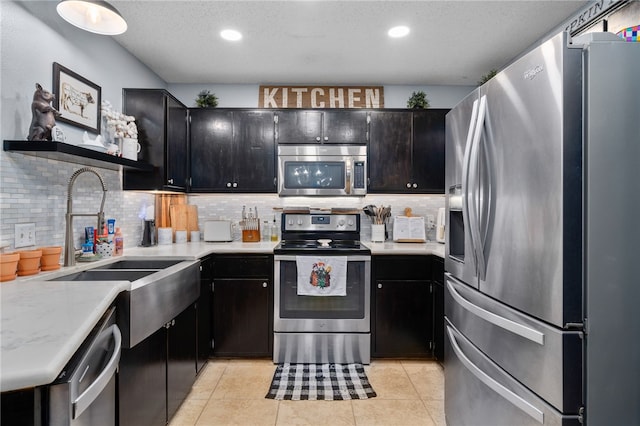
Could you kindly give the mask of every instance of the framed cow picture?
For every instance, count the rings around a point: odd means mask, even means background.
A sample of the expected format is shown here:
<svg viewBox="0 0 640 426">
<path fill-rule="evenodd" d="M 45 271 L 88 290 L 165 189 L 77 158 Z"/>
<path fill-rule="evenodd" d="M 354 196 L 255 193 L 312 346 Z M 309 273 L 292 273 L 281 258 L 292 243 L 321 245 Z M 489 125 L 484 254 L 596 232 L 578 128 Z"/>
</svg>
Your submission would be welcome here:
<svg viewBox="0 0 640 426">
<path fill-rule="evenodd" d="M 94 83 L 54 61 L 53 66 L 53 92 L 55 96 L 53 103 L 54 106 L 62 115 L 55 120 L 68 123 L 95 133 L 100 133 L 101 107 L 101 88 Z"/>
</svg>

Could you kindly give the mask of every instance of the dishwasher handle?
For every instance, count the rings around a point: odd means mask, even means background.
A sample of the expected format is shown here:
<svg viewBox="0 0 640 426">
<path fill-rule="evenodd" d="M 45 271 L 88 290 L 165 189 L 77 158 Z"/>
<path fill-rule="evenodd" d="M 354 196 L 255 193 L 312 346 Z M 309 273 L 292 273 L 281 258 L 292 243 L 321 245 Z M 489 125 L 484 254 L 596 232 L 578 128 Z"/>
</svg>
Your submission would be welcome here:
<svg viewBox="0 0 640 426">
<path fill-rule="evenodd" d="M 114 350 L 110 359 L 103 370 L 89 387 L 72 402 L 72 418 L 76 419 L 93 403 L 108 384 L 117 370 L 121 354 L 121 348 L 122 338 L 120 330 L 116 324 L 113 324 L 104 331 L 106 338 L 113 336 L 114 341 Z"/>
</svg>

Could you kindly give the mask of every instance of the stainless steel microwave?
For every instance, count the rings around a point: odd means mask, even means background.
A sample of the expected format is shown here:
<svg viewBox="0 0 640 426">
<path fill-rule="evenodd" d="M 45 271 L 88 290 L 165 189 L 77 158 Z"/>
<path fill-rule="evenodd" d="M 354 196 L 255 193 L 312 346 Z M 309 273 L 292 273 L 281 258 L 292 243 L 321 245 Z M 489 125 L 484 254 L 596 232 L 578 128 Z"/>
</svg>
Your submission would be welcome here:
<svg viewBox="0 0 640 426">
<path fill-rule="evenodd" d="M 367 170 L 367 147 L 360 145 L 279 145 L 278 150 L 278 192 L 280 196 L 366 196 Z"/>
</svg>

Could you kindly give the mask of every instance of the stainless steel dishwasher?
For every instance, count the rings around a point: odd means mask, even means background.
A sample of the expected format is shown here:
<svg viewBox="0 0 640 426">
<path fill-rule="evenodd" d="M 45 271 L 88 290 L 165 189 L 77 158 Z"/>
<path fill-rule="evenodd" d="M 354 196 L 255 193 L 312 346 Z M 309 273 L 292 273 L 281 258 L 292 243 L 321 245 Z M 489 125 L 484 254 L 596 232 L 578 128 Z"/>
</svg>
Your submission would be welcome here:
<svg viewBox="0 0 640 426">
<path fill-rule="evenodd" d="M 116 425 L 116 375 L 120 358 L 122 340 L 120 331 L 116 323 L 115 307 L 107 311 L 79 349 L 53 383 L 42 388 L 43 424 L 52 425 L 88 426 L 93 425 Z"/>
</svg>

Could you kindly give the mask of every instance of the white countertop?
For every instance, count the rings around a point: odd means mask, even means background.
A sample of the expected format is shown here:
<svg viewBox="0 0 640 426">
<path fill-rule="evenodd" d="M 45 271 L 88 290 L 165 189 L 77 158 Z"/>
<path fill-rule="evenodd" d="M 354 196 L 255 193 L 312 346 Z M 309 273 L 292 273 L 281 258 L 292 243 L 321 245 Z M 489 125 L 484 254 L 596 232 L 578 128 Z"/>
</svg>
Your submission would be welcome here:
<svg viewBox="0 0 640 426">
<path fill-rule="evenodd" d="M 19 277 L 14 281 L 0 284 L 1 321 L 0 326 L 0 391 L 8 391 L 48 384 L 54 380 L 120 292 L 130 288 L 130 282 L 124 281 L 90 282 L 51 282 L 42 280 L 82 270 L 92 268 L 116 259 L 108 258 L 97 262 L 79 263 L 72 267 L 63 267 L 59 270 L 26 277 Z M 198 242 L 147 247 L 125 247 L 125 257 L 182 257 L 186 259 L 198 259 L 214 254 L 246 253 L 251 254 L 271 254 L 278 242 L 245 243 L 241 242 L 217 243 Z M 444 258 L 444 245 L 432 242 L 422 243 L 375 243 L 364 241 L 365 245 L 371 249 L 373 255 L 434 255 Z"/>
<path fill-rule="evenodd" d="M 120 292 L 129 287 L 130 283 L 125 281 L 93 282 L 89 284 L 85 282 L 52 282 L 23 280 L 2 283 L 0 290 L 1 316 L 0 390 L 7 391 L 47 384 L 55 380 L 64 367 Z"/>
</svg>

